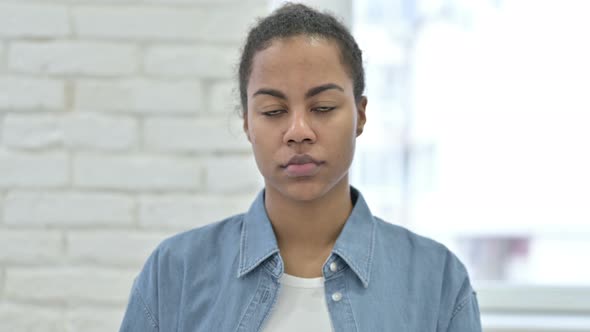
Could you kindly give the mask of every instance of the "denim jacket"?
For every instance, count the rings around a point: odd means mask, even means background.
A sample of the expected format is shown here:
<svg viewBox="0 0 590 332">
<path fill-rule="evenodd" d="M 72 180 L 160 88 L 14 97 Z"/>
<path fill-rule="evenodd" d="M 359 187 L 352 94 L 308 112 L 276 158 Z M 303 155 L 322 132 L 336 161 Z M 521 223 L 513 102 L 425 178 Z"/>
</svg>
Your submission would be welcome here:
<svg viewBox="0 0 590 332">
<path fill-rule="evenodd" d="M 176 235 L 162 242 L 149 258 L 134 283 L 120 332 L 162 332 L 261 331 L 276 300 L 284 267 L 270 221 L 264 208 L 264 191 L 261 191 L 247 213 L 234 216 L 222 221 Z M 465 269 L 459 260 L 444 246 L 373 216 L 361 194 L 351 186 L 351 191 L 354 207 L 323 268 L 325 297 L 333 328 L 337 332 L 411 331 L 420 332 L 481 332 L 478 303 Z"/>
</svg>

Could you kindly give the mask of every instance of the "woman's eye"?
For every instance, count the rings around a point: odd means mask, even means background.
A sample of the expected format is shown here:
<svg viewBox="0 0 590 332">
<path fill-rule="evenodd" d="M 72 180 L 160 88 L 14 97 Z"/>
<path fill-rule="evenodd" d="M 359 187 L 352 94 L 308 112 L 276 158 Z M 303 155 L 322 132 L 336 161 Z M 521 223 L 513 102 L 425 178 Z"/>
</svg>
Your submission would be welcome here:
<svg viewBox="0 0 590 332">
<path fill-rule="evenodd" d="M 261 113 L 264 115 L 269 117 L 274 116 L 276 116 L 284 112 L 284 110 L 270 110 L 272 111 L 268 111 Z"/>
<path fill-rule="evenodd" d="M 335 109 L 335 107 L 321 106 L 323 107 L 317 107 L 313 109 L 313 111 L 323 113 L 323 112 L 327 112 L 331 111 Z"/>
</svg>

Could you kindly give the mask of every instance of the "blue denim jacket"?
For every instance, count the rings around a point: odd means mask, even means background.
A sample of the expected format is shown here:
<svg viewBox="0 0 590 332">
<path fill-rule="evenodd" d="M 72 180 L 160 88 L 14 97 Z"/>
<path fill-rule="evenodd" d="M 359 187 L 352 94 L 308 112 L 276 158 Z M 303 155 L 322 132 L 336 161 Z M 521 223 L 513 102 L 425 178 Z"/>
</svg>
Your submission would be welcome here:
<svg viewBox="0 0 590 332">
<path fill-rule="evenodd" d="M 264 190 L 258 196 L 247 213 L 234 216 L 219 222 L 176 235 L 162 242 L 149 258 L 134 283 L 127 309 L 120 332 L 134 332 L 261 331 L 276 300 L 284 267 L 270 221 L 264 208 Z M 442 245 L 372 216 L 361 194 L 351 187 L 354 207 L 323 269 L 325 281 L 325 297 L 333 327 L 336 332 L 412 331 L 421 332 L 433 331 L 472 332 L 481 331 L 478 303 L 465 269 L 459 260 Z"/>
</svg>

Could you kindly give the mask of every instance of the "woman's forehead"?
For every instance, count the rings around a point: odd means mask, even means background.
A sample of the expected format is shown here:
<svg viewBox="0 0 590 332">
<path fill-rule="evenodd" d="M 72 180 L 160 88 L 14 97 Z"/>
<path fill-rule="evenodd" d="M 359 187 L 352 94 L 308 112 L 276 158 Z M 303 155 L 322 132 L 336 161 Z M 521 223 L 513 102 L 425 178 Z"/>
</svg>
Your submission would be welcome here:
<svg viewBox="0 0 590 332">
<path fill-rule="evenodd" d="M 273 40 L 269 46 L 255 54 L 253 60 L 253 71 L 261 67 L 266 68 L 289 64 L 293 65 L 300 64 L 311 64 L 332 63 L 337 62 L 340 66 L 340 50 L 337 43 L 331 40 L 324 38 L 309 36 L 296 36 L 294 37 L 282 38 Z"/>
<path fill-rule="evenodd" d="M 336 81 L 343 85 L 351 82 L 346 70 L 341 60 L 341 54 L 337 43 L 326 38 L 307 36 L 292 37 L 274 40 L 267 48 L 256 53 L 253 59 L 252 69 L 249 81 L 249 89 L 263 85 L 282 85 L 297 82 L 307 82 L 314 84 L 319 82 Z"/>
</svg>

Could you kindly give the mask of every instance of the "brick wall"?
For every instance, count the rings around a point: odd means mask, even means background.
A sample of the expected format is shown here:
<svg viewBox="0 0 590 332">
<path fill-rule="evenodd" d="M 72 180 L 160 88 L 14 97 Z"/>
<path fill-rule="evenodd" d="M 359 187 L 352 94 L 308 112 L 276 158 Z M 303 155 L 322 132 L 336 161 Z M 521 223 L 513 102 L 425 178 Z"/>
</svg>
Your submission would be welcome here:
<svg viewBox="0 0 590 332">
<path fill-rule="evenodd" d="M 235 109 L 238 100 L 233 81 L 241 41 L 253 18 L 267 12 L 267 0 L 60 0 L 0 0 L 0 331 L 86 331 L 117 331 L 133 279 L 151 250 L 167 235 L 208 223 L 245 209 L 262 184 Z"/>
</svg>

